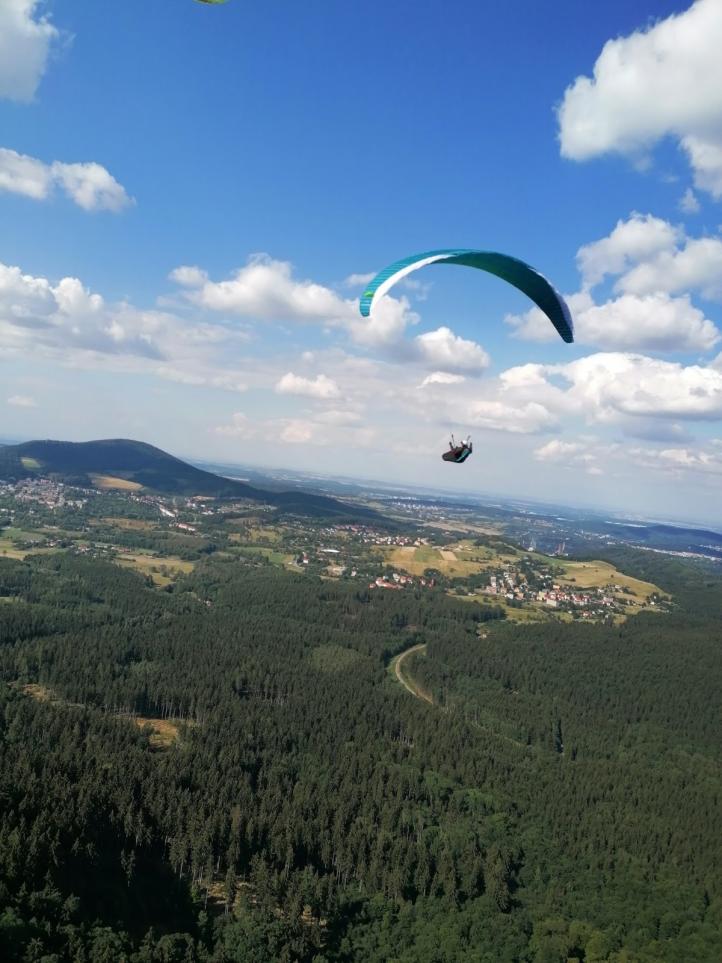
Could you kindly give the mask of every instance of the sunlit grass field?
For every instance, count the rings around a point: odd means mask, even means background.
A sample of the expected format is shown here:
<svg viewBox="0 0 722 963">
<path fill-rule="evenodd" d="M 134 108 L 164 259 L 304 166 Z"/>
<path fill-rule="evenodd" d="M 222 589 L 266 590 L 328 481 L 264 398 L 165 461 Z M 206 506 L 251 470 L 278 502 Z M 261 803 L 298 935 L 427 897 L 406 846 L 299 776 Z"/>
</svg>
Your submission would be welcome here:
<svg viewBox="0 0 722 963">
<path fill-rule="evenodd" d="M 154 583 L 161 587 L 169 584 L 172 580 L 173 575 L 179 574 L 186 574 L 192 571 L 195 563 L 175 556 L 158 556 L 141 553 L 123 554 L 115 560 L 124 567 L 132 568 L 146 575 L 150 575 Z"/>
<path fill-rule="evenodd" d="M 90 478 L 97 487 L 104 490 L 114 489 L 126 491 L 139 491 L 143 486 L 136 482 L 130 480 L 108 475 L 96 474 L 90 474 Z"/>
</svg>

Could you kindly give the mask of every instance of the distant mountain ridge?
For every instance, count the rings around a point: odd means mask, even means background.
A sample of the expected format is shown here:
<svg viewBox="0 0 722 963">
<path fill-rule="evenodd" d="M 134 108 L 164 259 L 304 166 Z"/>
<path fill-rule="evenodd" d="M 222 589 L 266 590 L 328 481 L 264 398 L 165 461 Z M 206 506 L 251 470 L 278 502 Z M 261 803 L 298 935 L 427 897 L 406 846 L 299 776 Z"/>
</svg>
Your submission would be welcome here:
<svg viewBox="0 0 722 963">
<path fill-rule="evenodd" d="M 93 476 L 109 476 L 139 485 L 150 492 L 169 495 L 201 495 L 222 498 L 243 498 L 272 505 L 286 512 L 323 516 L 366 517 L 376 516 L 372 511 L 361 506 L 353 506 L 329 497 L 297 490 L 284 492 L 268 491 L 197 468 L 149 444 L 127 439 L 108 439 L 88 442 L 71 442 L 44 440 L 0 447 L 0 479 L 18 480 L 39 475 L 53 477 L 66 483 L 87 487 L 98 487 Z"/>
</svg>

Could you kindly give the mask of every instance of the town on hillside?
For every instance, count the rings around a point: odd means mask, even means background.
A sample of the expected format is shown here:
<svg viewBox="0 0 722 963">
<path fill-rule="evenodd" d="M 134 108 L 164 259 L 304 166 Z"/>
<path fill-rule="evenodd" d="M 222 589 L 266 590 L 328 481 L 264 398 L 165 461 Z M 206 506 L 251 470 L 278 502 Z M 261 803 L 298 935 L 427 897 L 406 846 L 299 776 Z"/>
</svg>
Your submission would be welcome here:
<svg viewBox="0 0 722 963">
<path fill-rule="evenodd" d="M 580 563 L 519 548 L 503 538 L 500 528 L 483 527 L 476 519 L 440 514 L 437 506 L 418 499 L 393 499 L 394 513 L 377 521 L 337 522 L 291 514 L 280 514 L 272 506 L 243 499 L 161 495 L 112 478 L 99 479 L 99 487 L 79 487 L 39 476 L 12 483 L 0 481 L 0 556 L 21 557 L 32 552 L 67 551 L 83 555 L 113 559 L 140 572 L 165 589 L 212 553 L 247 564 L 272 564 L 322 578 L 354 582 L 366 591 L 444 591 L 468 602 L 492 607 L 509 619 L 616 621 L 644 609 L 662 611 L 669 607 L 669 599 L 655 587 L 630 579 L 604 563 L 578 570 Z"/>
</svg>

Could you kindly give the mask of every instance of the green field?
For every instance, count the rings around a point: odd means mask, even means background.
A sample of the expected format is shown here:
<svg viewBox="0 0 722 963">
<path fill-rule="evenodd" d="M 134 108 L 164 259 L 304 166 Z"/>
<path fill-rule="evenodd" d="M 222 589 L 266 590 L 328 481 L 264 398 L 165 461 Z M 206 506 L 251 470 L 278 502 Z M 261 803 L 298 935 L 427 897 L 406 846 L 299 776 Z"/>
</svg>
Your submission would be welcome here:
<svg viewBox="0 0 722 963">
<path fill-rule="evenodd" d="M 233 538 L 234 546 L 231 553 L 250 558 L 254 557 L 262 556 L 268 559 L 272 564 L 282 566 L 293 560 L 293 555 L 281 552 L 268 546 L 253 544 L 243 544 L 242 539 L 237 537 Z"/>
<path fill-rule="evenodd" d="M 114 476 L 91 473 L 90 476 L 94 484 L 99 488 L 105 490 L 110 490 L 114 489 L 124 491 L 139 491 L 143 486 L 136 482 Z"/>
<path fill-rule="evenodd" d="M 352 649 L 332 644 L 316 646 L 311 650 L 310 661 L 314 668 L 325 673 L 336 673 L 352 670 L 365 662 L 368 663 L 368 659 L 360 653 Z"/>
<path fill-rule="evenodd" d="M 610 593 L 618 598 L 632 600 L 637 608 L 648 602 L 653 593 L 666 598 L 668 594 L 655 585 L 620 573 L 612 564 L 597 560 L 588 562 L 561 562 L 565 572 L 565 577 L 560 578 L 560 583 L 580 588 L 603 588 L 609 586 L 618 586 L 632 593 L 632 598 L 624 592 L 614 591 Z"/>
<path fill-rule="evenodd" d="M 30 532 L 11 527 L 0 530 L 0 557 L 12 558 L 21 560 L 31 553 L 50 553 L 58 550 L 53 548 L 43 548 L 35 547 L 44 541 L 44 534 L 37 532 Z M 23 549 L 18 543 L 32 543 L 33 547 Z"/>
<path fill-rule="evenodd" d="M 509 605 L 506 599 L 500 596 L 492 596 L 482 593 L 467 596 L 453 596 L 461 601 L 475 603 L 487 606 L 491 605 L 501 608 L 505 611 L 507 620 L 519 622 L 542 622 L 561 619 L 565 621 L 571 621 L 571 615 L 565 612 L 553 611 L 542 606 L 528 603 L 524 603 L 522 607 L 514 607 Z"/>
<path fill-rule="evenodd" d="M 428 568 L 432 568 L 450 577 L 466 577 L 507 564 L 518 562 L 523 553 L 510 549 L 501 552 L 492 547 L 475 545 L 470 539 L 457 540 L 442 546 L 415 546 L 392 547 L 383 550 L 387 563 L 410 574 L 420 576 Z M 544 556 L 531 554 L 532 558 L 548 563 L 552 560 Z"/>
<path fill-rule="evenodd" d="M 117 517 L 106 517 L 101 519 L 90 519 L 89 524 L 95 526 L 105 525 L 123 530 L 134 531 L 152 531 L 158 528 L 156 524 L 150 521 L 141 519 Z"/>
<path fill-rule="evenodd" d="M 14 542 L 8 539 L 0 538 L 0 556 L 17 559 L 24 559 L 28 552 L 27 550 L 22 550 L 18 549 Z"/>
<path fill-rule="evenodd" d="M 162 587 L 170 583 L 175 575 L 187 574 L 193 570 L 195 562 L 184 560 L 174 556 L 158 556 L 141 553 L 130 553 L 119 556 L 115 561 L 124 567 L 128 567 L 150 576 L 155 584 Z"/>
<path fill-rule="evenodd" d="M 463 577 L 476 574 L 484 569 L 488 563 L 482 554 L 483 550 L 475 548 L 473 553 L 462 544 L 454 544 L 440 548 L 429 546 L 416 547 L 412 546 L 392 547 L 383 550 L 386 562 L 395 568 L 420 577 L 428 569 L 434 569 L 446 575 Z"/>
</svg>

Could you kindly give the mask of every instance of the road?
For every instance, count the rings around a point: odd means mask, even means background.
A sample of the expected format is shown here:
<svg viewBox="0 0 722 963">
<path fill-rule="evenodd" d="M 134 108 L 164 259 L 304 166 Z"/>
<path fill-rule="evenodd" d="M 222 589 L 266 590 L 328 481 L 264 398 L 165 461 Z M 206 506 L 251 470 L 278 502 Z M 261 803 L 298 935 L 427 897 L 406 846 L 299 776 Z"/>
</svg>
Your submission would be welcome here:
<svg viewBox="0 0 722 963">
<path fill-rule="evenodd" d="M 433 698 L 430 694 L 419 687 L 410 676 L 404 674 L 403 668 L 405 660 L 413 654 L 426 651 L 426 644 L 416 644 L 395 657 L 392 662 L 397 680 L 411 695 L 431 705 L 435 705 Z M 479 723 L 467 718 L 467 723 L 473 728 L 493 733 L 496 737 L 512 744 L 519 748 L 530 751 L 532 747 Z M 447 707 L 439 706 L 440 711 L 445 712 L 450 711 Z M 485 633 L 482 637 L 486 637 Z"/>
<path fill-rule="evenodd" d="M 415 697 L 433 705 L 433 699 L 429 694 L 425 692 L 409 677 L 404 675 L 403 668 L 405 660 L 414 653 L 422 652 L 426 652 L 426 644 L 417 644 L 404 651 L 394 661 L 394 670 L 397 679 L 406 690 Z"/>
</svg>

